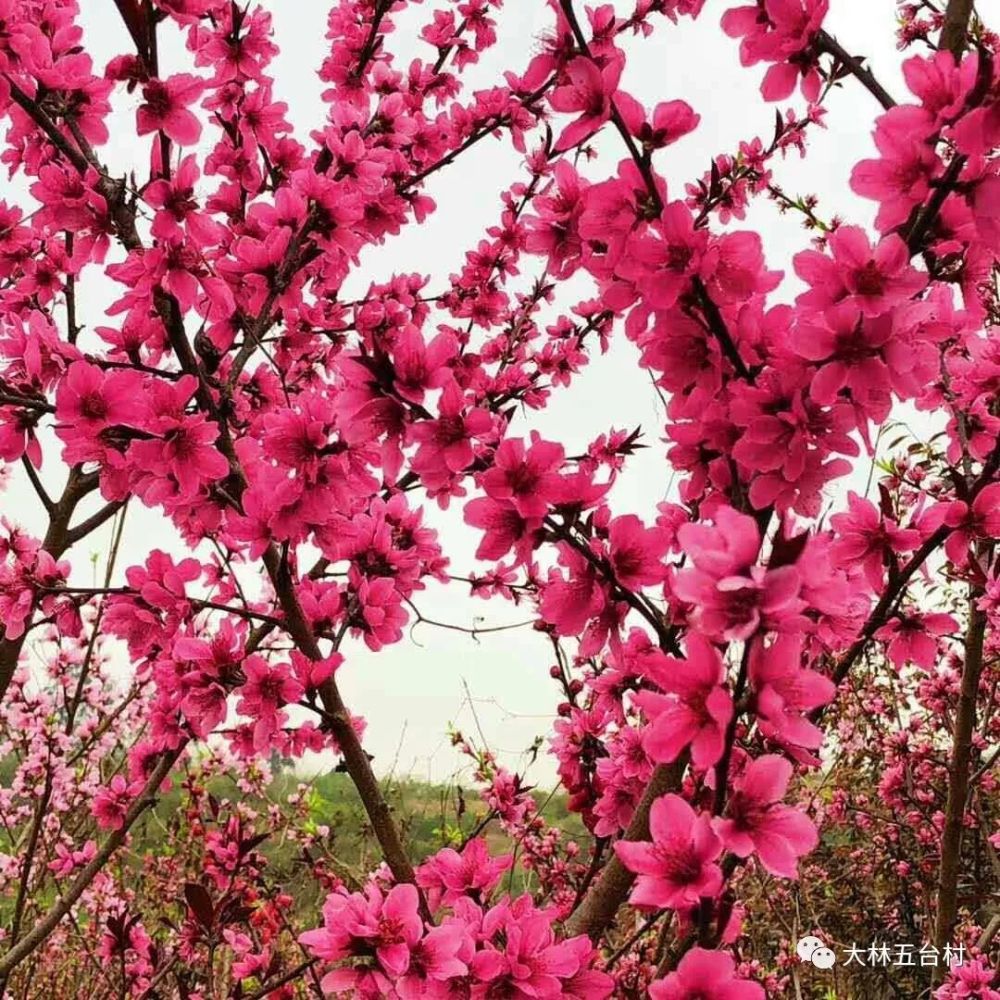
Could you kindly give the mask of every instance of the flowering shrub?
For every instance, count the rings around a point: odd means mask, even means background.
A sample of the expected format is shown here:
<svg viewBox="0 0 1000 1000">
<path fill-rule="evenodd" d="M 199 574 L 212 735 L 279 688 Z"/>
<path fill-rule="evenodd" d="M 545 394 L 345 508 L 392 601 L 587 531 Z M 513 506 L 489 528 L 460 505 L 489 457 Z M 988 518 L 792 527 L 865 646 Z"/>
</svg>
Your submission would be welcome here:
<svg viewBox="0 0 1000 1000">
<path fill-rule="evenodd" d="M 408 0 L 333 0 L 327 19 L 323 123 L 296 137 L 271 72 L 277 50 L 267 7 L 224 0 L 114 0 L 133 47 L 98 67 L 84 44 L 77 0 L 0 0 L 0 106 L 11 185 L 0 202 L 0 480 L 32 489 L 47 527 L 36 537 L 8 509 L 0 533 L 0 693 L 3 717 L 0 994 L 205 999 L 309 996 L 745 1000 L 767 997 L 933 995 L 996 1000 L 1000 648 L 1000 354 L 997 273 L 1000 245 L 1000 74 L 997 39 L 962 0 L 900 7 L 907 100 L 900 104 L 825 28 L 826 0 L 765 0 L 712 13 L 701 0 L 648 0 L 578 9 L 572 0 L 547 0 L 548 32 L 489 89 L 473 89 L 465 74 L 518 11 L 498 0 L 465 0 L 428 9 Z M 340 694 L 359 642 L 377 654 L 419 619 L 413 595 L 458 569 L 475 596 L 518 603 L 552 645 L 558 717 L 548 743 L 577 830 L 554 825 L 526 780 L 459 732 L 453 744 L 472 766 L 482 803 L 429 850 L 415 854 L 363 747 L 365 725 Z M 669 149 L 710 114 L 668 94 L 650 107 L 630 91 L 626 52 L 694 17 L 719 17 L 744 66 L 765 66 L 759 94 L 779 107 L 772 136 L 751 138 L 680 191 L 663 178 Z M 350 301 L 342 292 L 363 254 L 435 212 L 425 184 L 477 145 L 497 137 L 520 153 L 524 171 L 500 194 L 499 219 L 451 276 L 397 273 Z M 664 402 L 661 451 L 678 485 L 653 511 L 620 511 L 610 492 L 643 445 L 640 434 L 612 427 L 594 441 L 550 441 L 534 420 L 614 339 L 627 341 Z M 875 156 L 853 166 L 850 189 L 877 207 L 874 228 L 819 216 L 815 200 L 790 198 L 771 173 L 781 155 L 807 147 L 836 87 L 873 103 Z M 270 797 L 272 766 L 309 753 L 335 760 L 354 786 L 379 857 L 345 865 L 301 794 Z M 795 950 L 802 934 L 838 948 L 892 936 L 945 958 L 895 969 L 844 966 L 825 980 Z M 756 199 L 799 214 L 812 235 L 793 255 L 794 278 L 770 267 L 760 234 L 739 226 Z M 453 505 L 477 538 L 476 567 L 459 567 L 431 515 Z M 110 114 L 131 107 L 142 157 L 123 171 L 109 166 Z M 135 561 L 120 558 L 128 510 L 156 511 L 162 530 Z M 103 586 L 73 564 L 81 545 L 111 528 Z M 913 407 L 934 427 L 927 443 L 906 435 L 877 450 Z M 422 55 L 405 65 L 393 47 L 403 17 L 415 19 Z M 159 40 L 181 39 L 187 64 L 167 65 Z M 872 464 L 872 490 L 847 491 L 845 477 Z M 111 301 L 89 311 L 95 279 Z"/>
</svg>

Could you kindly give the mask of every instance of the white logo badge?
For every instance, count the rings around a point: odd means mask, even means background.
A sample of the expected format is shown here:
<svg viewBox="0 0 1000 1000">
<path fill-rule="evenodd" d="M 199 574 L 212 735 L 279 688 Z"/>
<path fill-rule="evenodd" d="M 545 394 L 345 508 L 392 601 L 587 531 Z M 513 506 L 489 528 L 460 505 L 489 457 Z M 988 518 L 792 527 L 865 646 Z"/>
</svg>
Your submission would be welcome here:
<svg viewBox="0 0 1000 1000">
<path fill-rule="evenodd" d="M 798 941 L 796 947 L 796 954 L 804 962 L 810 962 L 816 967 L 823 970 L 831 969 L 836 963 L 835 953 L 818 938 L 814 936 L 805 936 Z"/>
</svg>

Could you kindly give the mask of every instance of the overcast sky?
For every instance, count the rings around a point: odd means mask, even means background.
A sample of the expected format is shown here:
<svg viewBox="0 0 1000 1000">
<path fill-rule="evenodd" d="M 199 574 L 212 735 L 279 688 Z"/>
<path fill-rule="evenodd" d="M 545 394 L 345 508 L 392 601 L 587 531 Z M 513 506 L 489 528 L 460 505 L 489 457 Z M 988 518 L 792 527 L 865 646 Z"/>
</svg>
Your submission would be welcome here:
<svg viewBox="0 0 1000 1000">
<path fill-rule="evenodd" d="M 466 691 L 470 692 L 480 727 L 491 748 L 512 767 L 535 737 L 549 732 L 559 694 L 547 673 L 553 657 L 547 640 L 526 628 L 480 638 L 421 625 L 401 643 L 373 655 L 359 642 L 345 641 L 341 685 L 349 707 L 369 721 L 365 743 L 380 773 L 390 769 L 445 780 L 463 764 L 447 741 L 449 721 L 473 735 L 477 729 Z M 669 198 L 682 197 L 685 182 L 702 176 L 713 155 L 735 150 L 740 140 L 773 134 L 774 106 L 761 102 L 757 89 L 763 70 L 739 66 L 736 42 L 721 34 L 719 19 L 729 4 L 709 0 L 699 20 L 672 25 L 660 18 L 654 36 L 627 42 L 629 60 L 622 86 L 650 106 L 661 100 L 685 99 L 702 117 L 699 129 L 659 155 L 657 166 L 667 177 Z M 671 474 L 661 442 L 663 412 L 631 344 L 618 332 L 608 355 L 595 357 L 569 391 L 556 392 L 548 410 L 519 416 L 513 435 L 535 428 L 575 453 L 609 427 L 644 427 L 650 447 L 635 461 L 611 493 L 615 513 L 634 513 L 651 520 L 657 502 L 671 495 Z M 439 208 L 426 225 L 408 228 L 385 247 L 367 249 L 344 294 L 348 299 L 395 272 L 429 273 L 437 290 L 500 215 L 499 193 L 525 173 L 508 139 L 481 143 L 455 165 L 437 174 L 427 187 Z M 775 179 L 791 195 L 818 194 L 818 214 L 870 225 L 875 208 L 851 195 L 847 183 L 852 164 L 873 151 L 870 135 L 877 104 L 850 79 L 828 99 L 827 130 L 811 130 L 809 158 L 775 162 Z M 319 0 L 268 0 L 281 53 L 273 65 L 275 98 L 287 101 L 298 139 L 309 145 L 309 131 L 323 124 L 322 84 L 315 75 L 324 55 L 326 3 Z M 833 0 L 827 27 L 851 53 L 867 54 L 882 83 L 898 99 L 906 100 L 895 43 L 894 0 Z M 499 43 L 465 74 L 475 89 L 501 83 L 503 69 L 523 69 L 552 18 L 543 0 L 509 0 L 499 16 Z M 762 233 L 769 266 L 790 272 L 774 301 L 791 300 L 799 289 L 788 262 L 810 239 L 795 216 L 782 216 L 771 202 L 761 200 L 735 228 L 754 228 Z M 521 621 L 525 612 L 502 602 L 471 600 L 462 584 L 431 586 L 415 600 L 424 616 L 468 626 Z M 133 503 L 129 513 L 119 567 L 142 561 L 153 545 L 175 553 L 182 549 L 168 520 Z M 86 45 L 99 67 L 131 45 L 110 0 L 82 0 Z M 149 140 L 131 137 L 138 96 L 127 97 L 118 89 L 111 142 L 100 154 L 118 173 L 148 157 Z M 473 555 L 479 536 L 462 525 L 460 504 L 443 513 L 431 503 L 426 519 L 439 528 L 455 575 L 477 570 Z M 415 54 L 429 51 L 415 36 L 435 6 L 430 2 L 411 8 L 388 43 L 404 67 Z M 15 473 L 10 491 L 0 500 L 5 512 L 41 534 L 42 520 L 30 488 Z M 81 291 L 80 316 L 89 328 L 104 323 L 100 313 L 119 292 L 110 282 L 95 280 Z M 191 70 L 180 36 L 166 28 L 160 56 L 162 74 Z M 597 144 L 603 155 L 586 169 L 594 180 L 611 175 L 623 154 L 612 132 Z M 107 551 L 108 531 L 89 538 L 72 557 L 79 582 L 89 583 L 92 553 Z M 51 452 L 43 476 L 54 492 L 60 489 L 63 472 Z M 586 282 L 576 280 L 560 301 L 565 308 L 588 294 Z M 529 775 L 543 784 L 552 780 L 552 763 L 540 759 Z M 864 459 L 851 485 L 863 489 L 869 466 Z M 526 258 L 522 267 L 528 279 L 538 268 L 538 259 Z M 626 15 L 632 3 L 614 5 Z"/>
</svg>

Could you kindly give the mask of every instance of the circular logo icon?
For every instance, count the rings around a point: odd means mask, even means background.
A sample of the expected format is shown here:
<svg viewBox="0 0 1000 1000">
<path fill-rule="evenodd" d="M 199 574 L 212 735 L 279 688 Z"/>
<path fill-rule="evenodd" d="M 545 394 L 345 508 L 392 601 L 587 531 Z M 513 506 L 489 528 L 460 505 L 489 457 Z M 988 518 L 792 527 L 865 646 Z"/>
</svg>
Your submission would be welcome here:
<svg viewBox="0 0 1000 1000">
<path fill-rule="evenodd" d="M 833 967 L 836 962 L 836 955 L 829 947 L 821 946 L 813 951 L 811 959 L 814 966 L 822 970 L 827 970 Z"/>
<path fill-rule="evenodd" d="M 811 962 L 813 955 L 816 950 L 824 947 L 824 943 L 817 937 L 813 936 L 805 936 L 800 939 L 796 946 L 796 955 L 804 962 Z"/>
<path fill-rule="evenodd" d="M 833 950 L 826 946 L 822 940 L 815 936 L 811 935 L 800 938 L 796 945 L 796 954 L 804 962 L 810 962 L 817 968 L 824 970 L 832 968 L 836 963 L 836 956 Z"/>
</svg>

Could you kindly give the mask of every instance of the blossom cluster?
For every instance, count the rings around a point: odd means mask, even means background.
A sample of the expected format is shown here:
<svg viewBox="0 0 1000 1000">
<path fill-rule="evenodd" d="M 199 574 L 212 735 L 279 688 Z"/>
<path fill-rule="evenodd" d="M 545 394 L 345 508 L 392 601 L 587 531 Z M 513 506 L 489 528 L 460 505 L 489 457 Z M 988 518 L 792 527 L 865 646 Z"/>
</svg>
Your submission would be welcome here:
<svg viewBox="0 0 1000 1000">
<path fill-rule="evenodd" d="M 25 206 L 0 200 L 0 458 L 34 493 L 48 524 L 39 538 L 4 518 L 0 535 L 0 697 L 19 765 L 2 813 L 29 853 L 0 865 L 16 918 L 0 960 L 0 989 L 83 896 L 106 929 L 98 955 L 121 963 L 121 995 L 144 996 L 173 974 L 179 995 L 215 998 L 215 951 L 226 948 L 236 995 L 295 994 L 285 967 L 290 939 L 308 955 L 297 975 L 330 995 L 372 996 L 762 998 L 785 987 L 746 946 L 759 916 L 745 887 L 766 878 L 781 899 L 814 853 L 836 854 L 821 829 L 859 833 L 872 795 L 823 782 L 835 770 L 875 777 L 879 803 L 918 830 L 909 860 L 900 833 L 879 837 L 872 873 L 921 878 L 928 902 L 907 910 L 942 941 L 960 923 L 979 964 L 941 985 L 939 996 L 990 996 L 987 921 L 958 869 L 997 849 L 990 747 L 996 736 L 1000 433 L 997 268 L 1000 240 L 1000 67 L 997 40 L 948 3 L 937 48 L 902 62 L 911 101 L 901 105 L 826 31 L 827 0 L 760 0 L 722 14 L 743 65 L 765 64 L 763 99 L 807 103 L 778 113 L 772 140 L 754 136 L 680 191 L 664 178 L 673 144 L 691 141 L 707 112 L 670 93 L 646 102 L 627 73 L 631 48 L 703 15 L 703 0 L 638 0 L 630 11 L 547 0 L 551 27 L 528 57 L 488 88 L 470 80 L 510 11 L 500 0 L 462 0 L 428 11 L 409 0 L 334 0 L 326 19 L 321 124 L 297 138 L 272 72 L 277 49 L 268 9 L 221 0 L 115 0 L 133 49 L 98 67 L 86 48 L 77 0 L 0 0 L 0 158 L 25 189 Z M 454 584 L 454 548 L 436 516 L 452 507 L 476 539 L 472 594 L 524 604 L 556 659 L 547 668 L 559 700 L 548 748 L 588 848 L 547 821 L 526 780 L 459 736 L 492 821 L 515 849 L 493 851 L 478 831 L 422 859 L 410 858 L 339 685 L 358 642 L 374 653 L 401 642 L 428 584 Z M 163 937 L 104 868 L 178 770 L 206 754 L 255 784 L 271 762 L 309 753 L 339 756 L 364 806 L 385 865 L 349 881 L 312 857 L 316 833 L 292 831 L 326 896 L 321 925 L 289 931 L 294 901 L 266 883 L 261 816 L 220 805 L 187 775 L 204 879 L 185 884 L 182 925 Z M 471 149 L 499 136 L 519 154 L 524 173 L 500 194 L 497 219 L 449 277 L 397 272 L 348 297 L 366 252 L 435 212 L 427 187 Z M 664 404 L 659 450 L 677 483 L 653 511 L 622 511 L 614 489 L 646 441 L 614 426 L 591 441 L 554 441 L 532 419 L 609 348 L 622 339 Z M 853 166 L 850 190 L 878 205 L 874 228 L 818 217 L 813 199 L 790 199 L 773 178 L 778 161 L 823 125 L 829 91 L 850 81 L 878 100 L 873 156 Z M 771 267 L 761 234 L 742 226 L 754 198 L 800 213 L 818 238 L 792 255 L 793 276 Z M 877 447 L 901 406 L 925 412 L 936 436 L 887 463 Z M 166 539 L 123 568 L 116 564 L 130 504 L 158 516 Z M 112 528 L 104 586 L 81 586 L 69 554 L 106 525 Z M 119 177 L 104 157 L 116 113 L 127 113 L 141 156 Z M 20 926 L 50 877 L 66 890 L 31 929 Z M 875 489 L 844 491 L 842 480 L 869 462 L 882 473 Z M 112 289 L 102 317 L 82 316 L 90 279 Z M 171 31 L 190 65 L 167 68 L 156 38 Z M 127 663 L 127 684 L 116 707 L 106 663 Z M 45 670 L 32 676 L 30 639 L 44 639 Z M 65 474 L 62 494 L 49 495 L 52 464 Z M 927 37 L 908 12 L 905 42 Z M 512 892 L 515 869 L 537 889 Z"/>
</svg>

